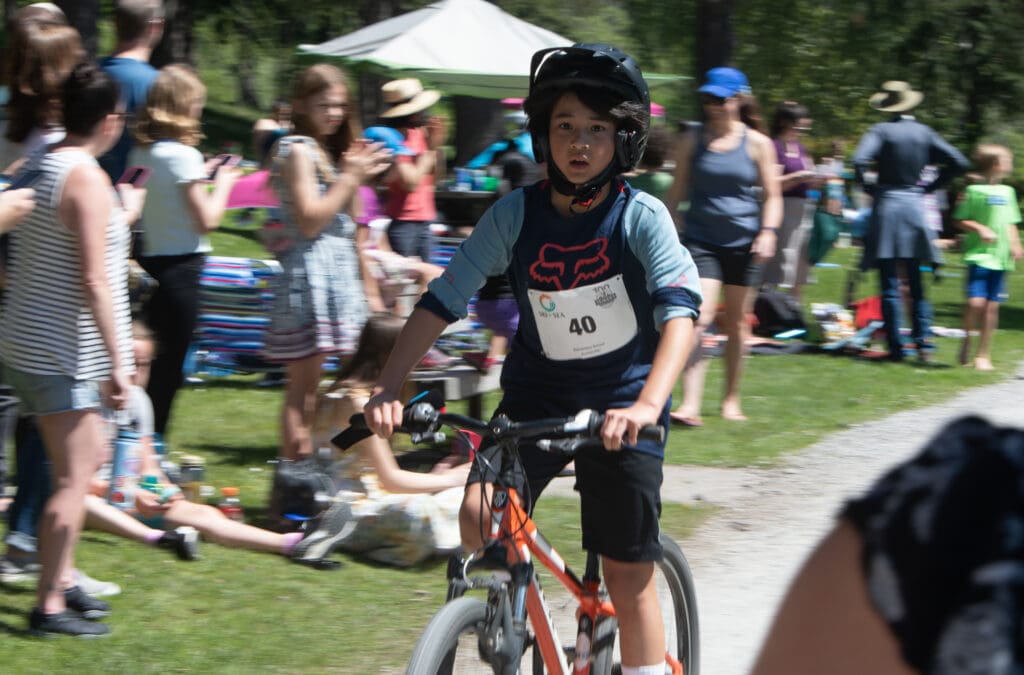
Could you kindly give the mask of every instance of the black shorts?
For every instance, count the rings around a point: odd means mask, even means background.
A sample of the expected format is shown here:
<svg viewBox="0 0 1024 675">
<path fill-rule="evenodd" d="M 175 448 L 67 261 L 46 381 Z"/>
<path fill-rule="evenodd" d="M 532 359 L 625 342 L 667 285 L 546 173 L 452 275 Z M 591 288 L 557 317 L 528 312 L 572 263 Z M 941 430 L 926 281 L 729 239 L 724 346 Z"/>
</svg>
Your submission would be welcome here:
<svg viewBox="0 0 1024 675">
<path fill-rule="evenodd" d="M 689 251 L 697 267 L 700 278 L 721 280 L 724 285 L 754 287 L 760 284 L 763 266 L 755 261 L 750 245 L 738 247 L 723 247 L 692 241 L 686 241 L 685 246 Z"/>
<path fill-rule="evenodd" d="M 660 490 L 663 476 L 662 458 L 648 453 L 626 448 L 616 452 L 608 451 L 599 445 L 579 451 L 575 457 L 576 490 L 581 494 L 582 545 L 584 549 L 622 562 L 660 561 L 662 555 L 659 521 L 661 510 Z M 529 510 L 547 484 L 565 467 L 570 459 L 557 454 L 543 451 L 532 445 L 524 445 L 519 448 L 523 473 L 516 473 L 516 484 Z M 470 472 L 468 483 L 492 482 L 499 468 L 494 447 L 482 451 Z M 547 412 L 530 418 L 554 417 L 559 415 Z"/>
</svg>

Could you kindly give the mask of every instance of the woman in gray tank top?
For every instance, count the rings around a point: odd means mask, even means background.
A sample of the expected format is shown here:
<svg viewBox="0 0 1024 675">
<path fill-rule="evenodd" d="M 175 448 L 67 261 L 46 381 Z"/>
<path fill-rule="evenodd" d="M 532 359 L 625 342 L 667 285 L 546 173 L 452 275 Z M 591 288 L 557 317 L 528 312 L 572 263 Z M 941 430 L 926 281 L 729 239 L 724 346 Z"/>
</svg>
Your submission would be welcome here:
<svg viewBox="0 0 1024 675">
<path fill-rule="evenodd" d="M 752 126 L 743 109 L 754 102 L 745 76 L 733 68 L 715 68 L 706 73 L 706 84 L 698 90 L 707 122 L 684 136 L 677 159 L 674 183 L 666 199 L 681 231 L 681 237 L 697 264 L 703 298 L 694 347 L 683 375 L 683 401 L 671 415 L 673 420 L 686 426 L 700 426 L 704 383 L 708 362 L 701 348 L 703 332 L 715 321 L 720 295 L 724 297 L 725 315 L 720 329 L 728 336 L 725 352 L 726 379 L 720 414 L 727 420 L 745 420 L 740 401 L 740 381 L 750 312 L 760 278 L 760 265 L 775 254 L 775 236 L 782 214 L 774 147 L 770 139 Z M 678 211 L 679 202 L 689 199 L 685 218 Z"/>
</svg>

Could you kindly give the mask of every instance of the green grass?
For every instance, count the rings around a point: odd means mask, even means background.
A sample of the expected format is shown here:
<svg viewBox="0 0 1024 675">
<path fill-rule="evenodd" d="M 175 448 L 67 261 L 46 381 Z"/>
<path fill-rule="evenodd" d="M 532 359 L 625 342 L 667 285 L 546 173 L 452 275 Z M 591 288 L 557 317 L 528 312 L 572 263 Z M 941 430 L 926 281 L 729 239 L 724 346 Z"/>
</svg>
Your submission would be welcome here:
<svg viewBox="0 0 1024 675">
<path fill-rule="evenodd" d="M 347 564 L 342 570 L 322 572 L 291 564 L 280 557 L 204 545 L 202 561 L 181 563 L 165 552 L 103 534 L 86 533 L 79 549 L 79 565 L 95 577 L 120 582 L 126 592 L 113 600 L 115 635 L 101 643 L 12 641 L 3 659 L 5 672 L 105 671 L 174 672 L 376 673 L 401 671 L 421 628 L 444 599 L 444 566 L 439 561 L 402 571 L 340 556 Z M 750 423 L 726 423 L 716 416 L 721 384 L 721 359 L 714 359 L 708 381 L 703 429 L 673 430 L 669 437 L 668 462 L 731 465 L 771 462 L 842 427 L 948 398 L 960 389 L 1009 377 L 1024 357 L 1024 312 L 1011 304 L 1004 308 L 994 356 L 999 372 L 981 373 L 953 366 L 957 340 L 940 338 L 936 365 L 892 364 L 810 354 L 750 357 L 744 380 L 744 404 Z M 213 486 L 238 485 L 248 519 L 261 521 L 276 449 L 281 389 L 256 387 L 258 376 L 233 376 L 186 387 L 179 398 L 170 435 L 172 453 L 195 453 L 206 457 L 208 482 Z M 573 567 L 580 568 L 578 509 L 572 500 L 550 497 L 541 500 L 536 519 Z M 6 586 L 0 597 L 0 630 L 19 637 L 34 599 L 31 586 Z M 215 253 L 265 258 L 250 226 L 229 222 L 215 236 Z M 961 279 L 950 278 L 930 288 L 939 326 L 958 326 L 962 300 Z M 666 504 L 662 528 L 681 541 L 709 510 Z M 818 283 L 807 288 L 807 301 L 841 301 L 845 269 L 817 268 Z M 853 250 L 839 250 L 829 260 L 846 264 L 852 260 Z M 1022 296 L 1022 281 L 1011 277 L 1011 299 Z M 874 292 L 874 277 L 862 283 L 858 297 Z M 498 398 L 492 394 L 484 408 L 492 409 Z M 962 272 L 952 264 L 949 273 Z"/>
</svg>

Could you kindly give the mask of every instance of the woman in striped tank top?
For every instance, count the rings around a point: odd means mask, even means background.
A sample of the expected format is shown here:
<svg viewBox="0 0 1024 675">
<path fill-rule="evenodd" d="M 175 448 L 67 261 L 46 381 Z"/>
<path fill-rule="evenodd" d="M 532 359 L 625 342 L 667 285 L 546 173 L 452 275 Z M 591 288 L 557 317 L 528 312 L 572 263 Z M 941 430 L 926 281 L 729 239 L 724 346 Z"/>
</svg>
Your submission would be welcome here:
<svg viewBox="0 0 1024 675">
<path fill-rule="evenodd" d="M 83 521 L 85 497 L 90 479 L 98 465 L 107 440 L 100 412 L 101 402 L 117 409 L 125 406 L 133 365 L 127 282 L 128 230 L 126 219 L 137 217 L 145 193 L 125 186 L 119 199 L 95 158 L 109 149 L 122 133 L 125 113 L 117 111 L 118 85 L 93 64 L 79 64 L 63 86 L 66 139 L 27 159 L 22 171 L 40 170 L 35 210 L 12 232 L 9 278 L 0 325 L 0 352 L 5 380 L 15 388 L 26 413 L 36 415 L 52 467 L 54 489 L 39 520 L 40 571 L 36 606 L 29 618 L 30 632 L 41 635 L 64 634 L 93 637 L 109 633 L 108 626 L 91 621 L 109 614 L 109 604 L 86 596 L 72 581 L 73 555 Z"/>
</svg>

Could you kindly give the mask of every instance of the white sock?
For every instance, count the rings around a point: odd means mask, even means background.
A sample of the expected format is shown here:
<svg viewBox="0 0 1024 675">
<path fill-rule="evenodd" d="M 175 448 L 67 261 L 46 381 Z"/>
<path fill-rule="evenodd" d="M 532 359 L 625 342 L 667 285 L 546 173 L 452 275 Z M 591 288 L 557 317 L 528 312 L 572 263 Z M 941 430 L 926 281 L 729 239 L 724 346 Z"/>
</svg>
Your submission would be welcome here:
<svg viewBox="0 0 1024 675">
<path fill-rule="evenodd" d="M 665 671 L 665 662 L 653 665 L 648 665 L 636 667 L 622 666 L 621 671 L 622 675 L 664 675 Z"/>
</svg>

